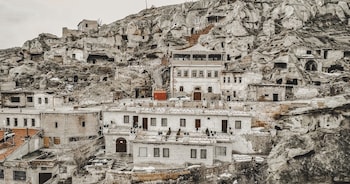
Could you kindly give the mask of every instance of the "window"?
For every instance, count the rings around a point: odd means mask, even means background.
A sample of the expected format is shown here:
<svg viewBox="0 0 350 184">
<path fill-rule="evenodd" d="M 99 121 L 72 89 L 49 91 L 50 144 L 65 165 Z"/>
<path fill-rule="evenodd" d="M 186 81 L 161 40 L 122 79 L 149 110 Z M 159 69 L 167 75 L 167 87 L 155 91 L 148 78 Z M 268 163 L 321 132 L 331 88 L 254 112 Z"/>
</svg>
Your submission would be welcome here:
<svg viewBox="0 0 350 184">
<path fill-rule="evenodd" d="M 14 118 L 14 126 L 18 126 L 18 119 L 16 118 Z"/>
<path fill-rule="evenodd" d="M 0 169 L 0 179 L 4 179 L 4 170 L 2 169 Z"/>
<path fill-rule="evenodd" d="M 205 149 L 201 149 L 200 152 L 200 158 L 202 159 L 206 159 L 207 157 L 207 150 Z"/>
<path fill-rule="evenodd" d="M 180 92 L 183 92 L 184 91 L 184 87 L 182 86 L 180 86 L 179 89 Z"/>
<path fill-rule="evenodd" d="M 45 98 L 45 104 L 48 104 L 48 98 Z"/>
<path fill-rule="evenodd" d="M 312 54 L 312 51 L 311 50 L 307 50 L 306 53 L 307 54 Z"/>
<path fill-rule="evenodd" d="M 234 77 L 234 83 L 237 83 L 237 77 Z"/>
<path fill-rule="evenodd" d="M 129 123 L 129 116 L 128 115 L 124 115 L 124 123 Z"/>
<path fill-rule="evenodd" d="M 192 70 L 192 76 L 193 78 L 197 77 L 197 71 L 196 70 Z"/>
<path fill-rule="evenodd" d="M 182 70 L 178 70 L 177 73 L 177 77 L 181 77 L 182 72 L 180 71 Z"/>
<path fill-rule="evenodd" d="M 139 157 L 147 157 L 147 147 L 140 147 L 139 150 Z"/>
<path fill-rule="evenodd" d="M 207 71 L 207 77 L 210 78 L 212 77 L 212 72 L 211 71 Z"/>
<path fill-rule="evenodd" d="M 161 121 L 161 126 L 165 127 L 166 125 L 167 127 L 167 118 L 162 118 Z"/>
<path fill-rule="evenodd" d="M 242 77 L 239 77 L 239 83 L 242 83 Z"/>
<path fill-rule="evenodd" d="M 26 179 L 26 172 L 24 171 L 13 171 L 13 180 L 21 181 L 25 181 Z"/>
<path fill-rule="evenodd" d="M 38 103 L 41 104 L 42 103 L 42 99 L 40 98 L 38 98 Z"/>
<path fill-rule="evenodd" d="M 86 29 L 88 26 L 88 24 L 85 24 Z"/>
<path fill-rule="evenodd" d="M 33 102 L 33 97 L 27 97 L 27 102 Z"/>
<path fill-rule="evenodd" d="M 186 127 L 186 119 L 180 119 L 180 127 Z"/>
<path fill-rule="evenodd" d="M 20 101 L 20 97 L 11 97 L 10 99 L 12 103 L 19 103 Z"/>
<path fill-rule="evenodd" d="M 235 129 L 241 129 L 241 121 L 235 121 Z"/>
<path fill-rule="evenodd" d="M 195 149 L 191 149 L 191 158 L 197 158 L 197 150 Z"/>
<path fill-rule="evenodd" d="M 84 120 L 81 124 L 82 127 L 85 127 L 85 122 Z"/>
<path fill-rule="evenodd" d="M 214 73 L 214 77 L 218 77 L 218 71 L 215 71 Z"/>
<path fill-rule="evenodd" d="M 154 148 L 154 157 L 160 157 L 160 148 Z"/>
<path fill-rule="evenodd" d="M 188 70 L 184 70 L 184 77 L 188 77 Z"/>
<path fill-rule="evenodd" d="M 226 83 L 226 77 L 223 77 L 223 83 Z"/>
<path fill-rule="evenodd" d="M 226 156 L 226 147 L 225 147 L 220 146 L 216 147 L 215 151 L 217 156 Z"/>
<path fill-rule="evenodd" d="M 35 124 L 35 119 L 32 119 L 32 125 L 34 128 Z"/>
<path fill-rule="evenodd" d="M 208 93 L 212 93 L 212 87 L 210 87 L 212 86 L 208 87 Z"/>
<path fill-rule="evenodd" d="M 55 128 L 58 128 L 58 124 L 59 123 L 55 122 Z"/>
<path fill-rule="evenodd" d="M 27 118 L 24 118 L 24 126 L 28 126 L 27 123 L 28 125 L 27 121 Z"/>
<path fill-rule="evenodd" d="M 204 77 L 204 72 L 203 71 L 199 71 L 199 77 L 203 77 L 202 78 Z"/>
<path fill-rule="evenodd" d="M 151 126 L 156 126 L 156 118 L 151 118 Z"/>
<path fill-rule="evenodd" d="M 227 77 L 227 83 L 230 83 L 230 77 Z"/>
<path fill-rule="evenodd" d="M 163 157 L 165 157 L 169 158 L 169 148 L 163 148 Z"/>
<path fill-rule="evenodd" d="M 236 91 L 233 91 L 233 97 L 236 98 Z"/>
<path fill-rule="evenodd" d="M 10 126 L 10 118 L 6 118 L 6 125 L 9 126 Z"/>
</svg>

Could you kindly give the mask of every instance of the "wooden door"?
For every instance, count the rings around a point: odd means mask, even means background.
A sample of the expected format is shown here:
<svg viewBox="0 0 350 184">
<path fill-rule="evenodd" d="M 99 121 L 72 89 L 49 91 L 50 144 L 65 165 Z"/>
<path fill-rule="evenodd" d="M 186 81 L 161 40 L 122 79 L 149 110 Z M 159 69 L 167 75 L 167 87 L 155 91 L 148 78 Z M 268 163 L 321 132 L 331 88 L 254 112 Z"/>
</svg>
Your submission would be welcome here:
<svg viewBox="0 0 350 184">
<path fill-rule="evenodd" d="M 142 120 L 143 130 L 148 130 L 148 118 L 143 118 Z"/>
<path fill-rule="evenodd" d="M 227 120 L 222 120 L 222 131 L 223 133 L 227 133 L 227 127 L 228 125 Z"/>
<path fill-rule="evenodd" d="M 125 152 L 123 153 L 127 152 L 127 141 L 123 138 L 118 138 L 116 141 L 116 152 Z"/>
<path fill-rule="evenodd" d="M 201 99 L 201 92 L 194 92 L 194 98 L 192 98 L 196 101 L 200 101 Z"/>
<path fill-rule="evenodd" d="M 201 127 L 201 120 L 200 119 L 196 119 L 195 122 L 195 127 L 196 129 Z"/>
<path fill-rule="evenodd" d="M 138 127 L 138 116 L 133 116 L 133 127 L 136 127 L 134 128 Z"/>
</svg>

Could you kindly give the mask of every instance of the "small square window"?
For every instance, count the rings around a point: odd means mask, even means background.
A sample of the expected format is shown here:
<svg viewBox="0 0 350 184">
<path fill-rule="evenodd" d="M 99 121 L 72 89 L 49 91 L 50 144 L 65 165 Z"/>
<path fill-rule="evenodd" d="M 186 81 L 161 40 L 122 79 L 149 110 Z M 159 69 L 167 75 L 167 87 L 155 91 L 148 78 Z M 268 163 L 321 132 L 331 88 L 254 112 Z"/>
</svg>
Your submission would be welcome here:
<svg viewBox="0 0 350 184">
<path fill-rule="evenodd" d="M 160 148 L 154 148 L 154 157 L 160 157 Z"/>
<path fill-rule="evenodd" d="M 16 118 L 14 118 L 14 125 L 15 127 L 18 126 L 18 119 Z"/>
<path fill-rule="evenodd" d="M 179 69 L 177 72 L 177 77 L 181 77 L 182 73 L 181 69 L 180 71 Z"/>
<path fill-rule="evenodd" d="M 197 71 L 196 70 L 192 70 L 192 78 L 196 78 L 197 76 Z"/>
<path fill-rule="evenodd" d="M 28 126 L 27 119 L 28 118 L 24 118 L 24 126 Z"/>
<path fill-rule="evenodd" d="M 82 121 L 81 126 L 84 127 L 85 127 L 86 124 L 85 121 Z"/>
<path fill-rule="evenodd" d="M 207 71 L 207 77 L 210 78 L 212 77 L 212 72 L 211 71 Z"/>
<path fill-rule="evenodd" d="M 10 118 L 6 118 L 6 125 L 9 126 L 10 126 Z"/>
<path fill-rule="evenodd" d="M 31 102 L 29 103 L 33 102 L 33 97 L 27 97 L 27 102 Z"/>
<path fill-rule="evenodd" d="M 169 158 L 169 148 L 163 148 L 163 157 L 165 157 Z"/>
<path fill-rule="evenodd" d="M 207 157 L 207 150 L 205 149 L 201 149 L 200 152 L 200 158 L 202 159 L 206 159 Z"/>
<path fill-rule="evenodd" d="M 218 77 L 218 71 L 215 71 L 214 73 L 214 77 Z"/>
<path fill-rule="evenodd" d="M 186 119 L 180 119 L 180 127 L 186 127 Z"/>
<path fill-rule="evenodd" d="M 235 129 L 241 129 L 241 121 L 235 121 Z"/>
<path fill-rule="evenodd" d="M 156 126 L 156 118 L 151 118 L 151 126 Z"/>
<path fill-rule="evenodd" d="M 128 115 L 124 115 L 124 123 L 129 123 L 129 116 Z"/>
<path fill-rule="evenodd" d="M 35 119 L 32 119 L 32 127 L 36 126 L 35 125 Z"/>
<path fill-rule="evenodd" d="M 161 125 L 162 127 L 166 127 L 167 125 L 167 118 L 162 118 L 161 121 Z"/>
<path fill-rule="evenodd" d="M 199 71 L 199 77 L 203 78 L 204 76 L 204 72 L 203 71 Z"/>
<path fill-rule="evenodd" d="M 18 181 L 25 181 L 26 179 L 26 172 L 24 171 L 13 171 L 13 180 Z"/>
<path fill-rule="evenodd" d="M 12 103 L 19 103 L 20 101 L 20 97 L 11 97 L 10 99 Z"/>
<path fill-rule="evenodd" d="M 48 98 L 45 98 L 45 104 L 48 104 Z"/>
<path fill-rule="evenodd" d="M 185 70 L 184 73 L 184 77 L 188 77 L 188 70 Z"/>
<path fill-rule="evenodd" d="M 139 157 L 147 157 L 147 147 L 139 147 Z"/>
<path fill-rule="evenodd" d="M 197 158 L 197 150 L 195 149 L 191 149 L 191 158 Z"/>
<path fill-rule="evenodd" d="M 38 98 L 38 104 L 41 104 L 42 103 L 42 99 L 40 98 Z"/>
</svg>

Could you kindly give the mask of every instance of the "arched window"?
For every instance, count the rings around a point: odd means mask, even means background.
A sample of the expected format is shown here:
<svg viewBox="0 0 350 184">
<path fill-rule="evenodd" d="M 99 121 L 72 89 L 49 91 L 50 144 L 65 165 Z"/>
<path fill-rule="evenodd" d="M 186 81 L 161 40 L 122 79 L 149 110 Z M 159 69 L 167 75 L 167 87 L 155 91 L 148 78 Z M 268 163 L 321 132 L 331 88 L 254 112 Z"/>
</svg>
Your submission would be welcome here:
<svg viewBox="0 0 350 184">
<path fill-rule="evenodd" d="M 183 92 L 184 91 L 184 87 L 182 86 L 180 86 L 179 89 L 180 92 Z"/>
<path fill-rule="evenodd" d="M 305 65 L 305 70 L 310 71 L 317 71 L 317 63 L 313 60 L 309 60 Z"/>
<path fill-rule="evenodd" d="M 116 152 L 120 152 L 123 153 L 127 152 L 127 141 L 123 138 L 118 138 L 116 141 Z"/>
</svg>

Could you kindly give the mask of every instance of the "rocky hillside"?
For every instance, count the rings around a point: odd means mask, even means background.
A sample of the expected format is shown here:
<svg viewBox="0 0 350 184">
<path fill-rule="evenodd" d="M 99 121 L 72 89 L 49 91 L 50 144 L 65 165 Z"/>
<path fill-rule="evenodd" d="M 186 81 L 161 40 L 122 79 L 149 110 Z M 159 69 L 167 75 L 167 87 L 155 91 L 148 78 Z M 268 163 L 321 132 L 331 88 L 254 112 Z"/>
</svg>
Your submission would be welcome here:
<svg viewBox="0 0 350 184">
<path fill-rule="evenodd" d="M 263 0 L 259 1 L 243 0 L 200 0 L 179 5 L 151 8 L 91 31 L 68 34 L 60 37 L 46 33 L 24 43 L 23 48 L 14 48 L 0 51 L 0 78 L 2 83 L 14 81 L 16 88 L 50 90 L 71 96 L 76 103 L 83 104 L 111 102 L 113 93 L 120 92 L 125 97 L 135 97 L 135 89 L 143 89 L 142 97 L 150 97 L 153 88 L 169 89 L 169 70 L 167 63 L 173 50 L 189 48 L 197 43 L 211 50 L 224 51 L 228 54 L 227 68 L 243 71 L 252 71 L 263 75 L 264 82 L 275 84 L 288 84 L 291 79 L 296 79 L 298 87 L 314 87 L 315 91 L 309 90 L 310 93 L 294 94 L 299 98 L 309 98 L 308 94 L 320 97 L 336 95 L 349 90 L 350 50 L 350 34 L 349 27 L 350 9 L 348 0 Z M 338 109 L 324 109 L 317 112 L 306 111 L 298 114 L 287 114 L 279 123 L 286 127 L 297 124 L 300 128 L 293 131 L 279 132 L 268 160 L 268 169 L 259 181 L 270 183 L 322 183 L 350 182 L 349 153 L 349 124 L 347 106 L 343 106 Z M 321 71 L 308 72 L 314 65 L 303 65 L 297 53 L 299 48 L 314 51 L 323 66 Z M 343 57 L 327 56 L 326 52 L 332 50 L 340 50 Z M 288 63 L 288 72 L 278 69 L 274 63 Z M 328 119 L 329 125 L 318 125 L 316 119 Z M 95 63 L 94 57 L 103 61 Z M 340 122 L 335 127 L 331 124 L 335 122 Z"/>
</svg>

